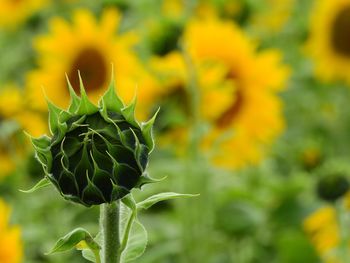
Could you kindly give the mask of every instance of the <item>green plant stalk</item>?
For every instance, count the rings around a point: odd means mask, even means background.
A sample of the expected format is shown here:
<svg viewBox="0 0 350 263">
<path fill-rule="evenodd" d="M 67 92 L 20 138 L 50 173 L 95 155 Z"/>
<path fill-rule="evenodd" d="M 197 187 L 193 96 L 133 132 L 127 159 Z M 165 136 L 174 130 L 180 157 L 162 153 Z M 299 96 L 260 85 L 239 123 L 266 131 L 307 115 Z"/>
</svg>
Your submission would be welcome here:
<svg viewBox="0 0 350 263">
<path fill-rule="evenodd" d="M 102 204 L 100 210 L 100 227 L 102 235 L 102 263 L 120 263 L 120 205 L 119 200 L 109 204 Z"/>
<path fill-rule="evenodd" d="M 196 193 L 200 193 L 200 196 L 194 200 L 187 200 L 179 207 L 182 220 L 183 248 L 181 258 L 181 262 L 208 262 L 211 254 L 211 241 L 207 237 L 211 234 L 213 215 L 212 204 L 210 198 L 211 194 L 210 185 L 211 175 L 205 161 L 199 150 L 201 138 L 202 137 L 200 111 L 200 97 L 198 79 L 193 65 L 191 59 L 185 50 L 182 51 L 185 58 L 190 77 L 190 81 L 187 88 L 189 98 L 190 98 L 192 117 L 192 127 L 190 135 L 190 141 L 187 153 L 186 177 L 182 177 L 182 191 Z"/>
</svg>

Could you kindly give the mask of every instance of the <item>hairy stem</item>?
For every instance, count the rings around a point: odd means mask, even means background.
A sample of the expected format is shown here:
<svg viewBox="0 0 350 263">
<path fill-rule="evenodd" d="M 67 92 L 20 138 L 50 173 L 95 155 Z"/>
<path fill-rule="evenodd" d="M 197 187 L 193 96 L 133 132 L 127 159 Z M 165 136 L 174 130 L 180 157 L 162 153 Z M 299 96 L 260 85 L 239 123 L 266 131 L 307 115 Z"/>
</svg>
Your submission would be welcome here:
<svg viewBox="0 0 350 263">
<path fill-rule="evenodd" d="M 120 222 L 120 206 L 119 201 L 116 201 L 111 204 L 105 204 L 101 205 L 100 216 L 100 227 L 102 235 L 102 263 L 120 263 L 120 228 L 119 230 Z"/>
</svg>

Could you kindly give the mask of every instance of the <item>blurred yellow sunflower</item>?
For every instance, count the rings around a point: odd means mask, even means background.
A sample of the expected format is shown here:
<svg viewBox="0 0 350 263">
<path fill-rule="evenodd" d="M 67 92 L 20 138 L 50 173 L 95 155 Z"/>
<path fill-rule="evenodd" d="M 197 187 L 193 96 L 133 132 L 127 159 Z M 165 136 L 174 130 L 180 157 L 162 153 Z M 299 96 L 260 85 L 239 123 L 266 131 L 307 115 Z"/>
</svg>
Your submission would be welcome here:
<svg viewBox="0 0 350 263">
<path fill-rule="evenodd" d="M 198 63 L 191 65 L 195 68 L 190 69 L 184 56 L 178 51 L 174 51 L 162 57 L 153 57 L 150 64 L 152 68 L 159 78 L 159 85 L 163 87 L 157 95 L 158 100 L 156 104 L 163 103 L 165 107 L 161 107 L 158 124 L 161 131 L 165 131 L 160 139 L 160 143 L 173 143 L 174 139 L 184 142 L 188 139 L 188 135 L 191 119 L 193 114 L 191 106 L 189 86 L 192 80 L 192 69 L 196 72 L 199 91 L 201 95 L 200 97 L 199 110 L 200 118 L 207 121 L 214 121 L 232 102 L 232 93 L 234 88 L 231 82 L 225 78 L 227 71 L 226 66 L 221 63 Z M 207 108 L 210 103 L 212 110 L 208 112 Z M 169 114 L 163 110 L 169 108 Z"/>
<path fill-rule="evenodd" d="M 17 122 L 20 129 L 25 131 L 34 136 L 39 136 L 45 133 L 47 133 L 48 129 L 47 125 L 46 114 L 45 114 L 32 110 L 26 99 L 24 92 L 16 85 L 11 83 L 4 86 L 0 91 L 0 118 L 4 120 L 13 120 Z"/>
<path fill-rule="evenodd" d="M 21 90 L 15 84 L 9 84 L 0 90 L 0 128 L 2 132 L 0 138 L 0 179 L 9 174 L 16 168 L 16 164 L 19 159 L 24 157 L 26 152 L 30 150 L 30 143 L 22 131 L 24 130 L 34 136 L 38 136 L 47 133 L 47 122 L 45 118 L 42 114 L 31 111 L 30 107 L 27 106 Z"/>
<path fill-rule="evenodd" d="M 312 243 L 315 247 L 317 251 L 322 258 L 326 263 L 340 263 L 343 261 L 340 261 L 335 252 L 340 243 L 340 230 L 338 224 L 336 211 L 333 207 L 329 206 L 325 206 L 317 210 L 310 215 L 304 220 L 303 225 L 304 230 L 309 237 Z"/>
<path fill-rule="evenodd" d="M 49 0 L 0 0 L 0 28 L 12 29 L 21 24 L 29 17 L 42 8 L 48 4 Z"/>
<path fill-rule="evenodd" d="M 344 80 L 350 83 L 350 4 L 350 0 L 339 0 L 335 1 L 323 0 L 317 0 L 313 9 L 310 22 L 310 35 L 306 47 L 306 52 L 315 61 L 315 74 L 321 79 L 326 81 L 335 80 Z"/>
<path fill-rule="evenodd" d="M 46 110 L 46 103 L 43 95 L 42 88 L 51 100 L 60 107 L 67 107 L 70 98 L 66 83 L 65 74 L 67 74 L 75 91 L 79 94 L 79 85 L 78 70 L 80 72 L 88 94 L 92 101 L 96 102 L 109 83 L 113 63 L 118 92 L 126 101 L 130 101 L 134 95 L 136 86 L 138 86 L 137 92 L 141 105 L 147 105 L 152 97 L 153 90 L 156 86 L 150 74 L 145 71 L 133 50 L 133 47 L 137 40 L 134 33 L 125 33 L 116 35 L 121 18 L 119 12 L 113 8 L 103 11 L 100 21 L 97 21 L 93 14 L 86 10 L 76 10 L 70 23 L 61 18 L 55 18 L 50 21 L 50 33 L 45 36 L 38 37 L 34 44 L 38 54 L 38 68 L 28 74 L 27 83 L 27 90 L 30 97 L 32 106 L 40 110 Z"/>
<path fill-rule="evenodd" d="M 165 142 L 179 140 L 187 137 L 188 128 L 191 123 L 191 107 L 188 87 L 194 83 L 199 89 L 199 112 L 200 118 L 212 124 L 213 128 L 203 141 L 203 148 L 210 150 L 216 163 L 222 166 L 238 168 L 248 164 L 256 164 L 263 156 L 267 147 L 283 129 L 283 121 L 281 109 L 281 102 L 276 93 L 284 88 L 289 70 L 280 63 L 281 57 L 279 52 L 272 50 L 256 53 L 255 47 L 233 23 L 219 20 L 213 16 L 205 16 L 204 19 L 194 19 L 187 24 L 182 42 L 186 54 L 175 51 L 161 57 L 154 57 L 151 61 L 151 66 L 161 80 L 159 85 L 163 88 L 158 97 L 165 104 L 160 114 L 158 123 L 166 124 L 171 119 L 173 127 L 169 131 L 168 127 L 161 127 L 165 134 Z M 164 109 L 170 108 L 170 114 L 164 114 Z M 172 98 L 172 103 L 177 102 L 174 107 L 169 101 L 168 97 Z"/>
<path fill-rule="evenodd" d="M 9 226 L 10 209 L 4 201 L 0 198 L 0 263 L 20 263 L 22 260 L 22 243 L 20 237 L 21 233 L 20 232 L 20 228 L 17 226 Z"/>
<path fill-rule="evenodd" d="M 217 164 L 229 167 L 240 167 L 247 164 L 256 164 L 263 156 L 267 147 L 282 131 L 284 126 L 281 101 L 276 93 L 285 87 L 289 69 L 280 63 L 281 59 L 280 53 L 275 50 L 269 50 L 256 53 L 255 45 L 246 38 L 241 30 L 231 22 L 219 20 L 214 17 L 202 20 L 193 20 L 188 24 L 184 38 L 184 46 L 194 61 L 208 62 L 213 61 L 219 61 L 228 69 L 225 78 L 231 82 L 235 90 L 230 94 L 231 102 L 219 116 L 213 122 L 213 130 L 206 139 L 205 148 L 215 149 L 213 157 Z M 214 107 L 207 107 L 214 102 L 216 98 L 213 98 L 202 108 L 210 114 Z"/>
<path fill-rule="evenodd" d="M 280 31 L 284 26 L 290 17 L 293 10 L 295 0 L 286 0 L 282 1 L 278 0 L 264 0 L 259 3 L 259 7 L 257 11 L 252 16 L 251 21 L 248 26 L 258 33 L 265 34 L 269 34 Z"/>
</svg>

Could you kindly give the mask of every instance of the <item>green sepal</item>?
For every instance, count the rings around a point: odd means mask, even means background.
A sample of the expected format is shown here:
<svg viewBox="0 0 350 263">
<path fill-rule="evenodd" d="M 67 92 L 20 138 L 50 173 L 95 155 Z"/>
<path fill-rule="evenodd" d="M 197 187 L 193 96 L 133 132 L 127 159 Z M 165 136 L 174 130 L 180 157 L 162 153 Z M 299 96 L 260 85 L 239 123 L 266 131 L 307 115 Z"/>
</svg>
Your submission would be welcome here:
<svg viewBox="0 0 350 263">
<path fill-rule="evenodd" d="M 58 119 L 60 123 L 64 123 L 73 116 L 72 114 L 66 111 L 62 111 L 59 115 L 59 118 Z"/>
<path fill-rule="evenodd" d="M 64 158 L 66 158 L 68 162 L 68 157 L 67 157 L 64 152 L 63 155 L 61 158 L 61 164 L 64 171 L 65 178 L 66 177 L 68 177 L 71 182 L 71 183 L 75 188 L 76 192 L 74 193 L 78 194 L 79 192 L 79 187 L 75 178 L 74 174 L 70 171 L 69 170 L 66 166 L 64 162 Z M 61 174 L 61 178 L 59 178 L 58 182 L 59 184 L 62 178 L 63 174 Z"/>
<path fill-rule="evenodd" d="M 135 144 L 134 157 L 139 168 L 142 173 L 145 169 L 147 164 L 148 152 L 147 147 L 141 144 L 135 132 L 130 128 L 135 140 Z M 144 160 L 146 161 L 144 164 Z M 144 159 L 145 158 L 147 159 Z"/>
<path fill-rule="evenodd" d="M 64 137 L 68 129 L 67 123 L 61 123 L 59 126 L 59 128 L 57 132 L 53 137 L 53 138 L 51 146 L 53 146 L 60 142 Z"/>
<path fill-rule="evenodd" d="M 195 197 L 199 195 L 187 194 L 183 194 L 171 192 L 163 192 L 165 193 L 161 193 L 151 196 L 144 200 L 138 203 L 137 204 L 137 209 L 139 210 L 143 209 L 147 209 L 154 205 L 155 204 L 161 201 L 173 199 L 177 198 L 190 197 Z"/>
<path fill-rule="evenodd" d="M 35 157 L 44 168 L 45 171 L 47 171 L 51 168 L 52 158 L 52 157 L 50 149 L 51 140 L 48 136 L 44 135 L 38 138 L 33 137 L 27 133 L 26 134 L 30 139 L 33 146 L 35 150 Z"/>
<path fill-rule="evenodd" d="M 86 93 L 82 79 L 80 73 L 79 74 L 80 88 L 81 98 L 79 106 L 77 110 L 76 114 L 81 115 L 89 115 L 95 113 L 99 111 L 99 108 L 92 103 L 89 99 Z"/>
<path fill-rule="evenodd" d="M 102 193 L 98 187 L 94 185 L 94 184 L 90 179 L 87 171 L 86 178 L 87 176 L 87 181 L 88 183 L 84 190 L 82 194 L 82 198 L 83 200 L 87 198 L 87 197 L 85 196 L 90 195 L 90 198 L 87 199 L 91 199 L 91 195 L 92 196 L 99 198 L 105 203 L 107 202 L 105 199 L 105 198 Z M 89 205 L 91 204 L 86 204 Z"/>
<path fill-rule="evenodd" d="M 55 253 L 68 251 L 76 247 L 77 244 L 82 241 L 85 241 L 91 249 L 95 250 L 99 250 L 101 248 L 100 247 L 97 242 L 96 243 L 90 233 L 86 230 L 82 228 L 77 228 L 58 240 L 50 252 L 46 253 L 47 255 Z"/>
<path fill-rule="evenodd" d="M 51 138 L 45 135 L 42 136 L 37 138 L 33 137 L 27 133 L 25 134 L 30 137 L 31 142 L 35 149 L 48 149 L 49 151 L 49 147 L 51 142 Z"/>
<path fill-rule="evenodd" d="M 155 143 L 154 144 L 153 131 L 153 126 L 158 113 L 160 109 L 159 107 L 158 109 L 151 119 L 141 124 L 141 130 L 144 137 L 146 143 L 149 149 L 149 153 L 151 153 L 153 151 Z"/>
<path fill-rule="evenodd" d="M 67 131 L 68 132 L 73 130 L 77 128 L 82 126 L 82 124 L 86 118 L 86 115 L 82 115 L 81 117 L 72 123 Z"/>
<path fill-rule="evenodd" d="M 46 187 L 50 185 L 51 185 L 51 183 L 49 179 L 45 177 L 45 178 L 42 179 L 30 189 L 28 190 L 18 190 L 24 193 L 32 193 L 39 189 Z"/>
<path fill-rule="evenodd" d="M 113 189 L 111 195 L 111 200 L 113 201 L 121 198 L 122 197 L 123 197 L 130 193 L 131 192 L 127 189 L 123 187 L 119 186 L 112 181 Z"/>
<path fill-rule="evenodd" d="M 59 117 L 61 113 L 63 110 L 58 107 L 51 102 L 47 97 L 46 99 L 47 103 L 49 112 L 49 128 L 52 135 L 56 133 L 59 129 L 60 124 Z"/>
<path fill-rule="evenodd" d="M 157 179 L 152 178 L 147 174 L 149 173 L 144 173 L 139 179 L 139 180 L 136 186 L 134 186 L 141 189 L 142 186 L 147 184 L 156 183 L 160 182 L 166 179 L 167 177 L 168 176 L 161 177 L 163 178 Z"/>
<path fill-rule="evenodd" d="M 112 68 L 112 72 L 111 81 L 107 90 L 101 99 L 100 98 L 99 104 L 103 111 L 105 110 L 107 113 L 107 110 L 116 111 L 114 112 L 122 113 L 122 109 L 125 107 L 123 102 L 116 92 L 115 89 L 115 82 L 113 70 Z"/>
<path fill-rule="evenodd" d="M 80 98 L 75 92 L 71 84 L 67 75 L 66 73 L 66 75 L 67 85 L 69 90 L 70 96 L 70 105 L 68 109 L 68 112 L 72 114 L 76 113 L 79 107 L 81 99 Z"/>
<path fill-rule="evenodd" d="M 122 108 L 121 112 L 126 121 L 135 127 L 140 128 L 140 126 L 138 122 L 136 121 L 135 116 L 136 100 L 137 100 L 136 96 L 135 96 L 129 105 L 128 105 L 123 108 Z"/>
</svg>

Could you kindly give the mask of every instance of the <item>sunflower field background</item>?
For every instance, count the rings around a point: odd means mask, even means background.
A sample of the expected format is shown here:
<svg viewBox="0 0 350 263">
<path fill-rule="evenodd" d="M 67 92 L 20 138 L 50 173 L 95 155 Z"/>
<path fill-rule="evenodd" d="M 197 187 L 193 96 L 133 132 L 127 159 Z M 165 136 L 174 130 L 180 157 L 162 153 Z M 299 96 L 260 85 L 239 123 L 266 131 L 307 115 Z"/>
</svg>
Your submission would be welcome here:
<svg viewBox="0 0 350 263">
<path fill-rule="evenodd" d="M 105 91 L 113 73 L 118 93 L 126 103 L 137 95 L 137 117 L 145 121 L 160 108 L 155 125 L 156 147 L 150 162 L 149 173 L 154 178 L 167 178 L 160 183 L 146 186 L 140 191 L 135 191 L 136 198 L 172 188 L 178 192 L 199 193 L 199 197 L 178 201 L 164 201 L 143 213 L 139 218 L 149 231 L 147 249 L 144 255 L 133 262 L 152 263 L 263 263 L 267 262 L 286 263 L 350 263 L 350 26 L 350 0 L 284 0 L 135 0 L 0 0 L 0 263 L 39 263 L 88 262 L 76 251 L 45 256 L 58 238 L 78 225 L 97 233 L 98 207 L 86 208 L 63 200 L 52 186 L 30 194 L 21 193 L 19 189 L 28 189 L 44 176 L 26 133 L 36 137 L 49 132 L 46 98 L 65 109 L 70 101 L 66 81 L 68 77 L 74 90 L 79 93 L 78 70 L 83 78 L 89 98 L 96 103 Z"/>
</svg>

